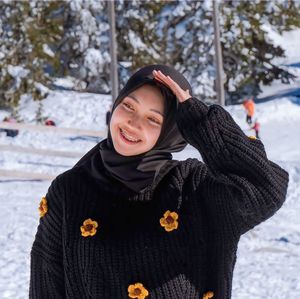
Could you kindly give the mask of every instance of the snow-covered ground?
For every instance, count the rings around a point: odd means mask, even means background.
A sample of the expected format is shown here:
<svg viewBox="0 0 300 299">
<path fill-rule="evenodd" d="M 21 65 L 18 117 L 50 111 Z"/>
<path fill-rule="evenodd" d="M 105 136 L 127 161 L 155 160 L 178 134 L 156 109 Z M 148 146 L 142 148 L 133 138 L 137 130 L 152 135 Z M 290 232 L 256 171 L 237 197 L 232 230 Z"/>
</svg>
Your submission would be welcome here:
<svg viewBox="0 0 300 299">
<path fill-rule="evenodd" d="M 300 298 L 300 219 L 298 215 L 300 211 L 300 150 L 300 136 L 299 132 L 300 122 L 300 99 L 289 97 L 258 104 L 256 116 L 261 122 L 261 136 L 269 157 L 290 172 L 290 181 L 287 199 L 283 207 L 275 216 L 242 237 L 239 246 L 237 263 L 234 274 L 233 291 L 233 299 L 254 298 L 262 299 L 269 298 Z M 0 216 L 2 220 L 0 226 L 0 298 L 8 298 L 15 299 L 28 297 L 30 262 L 29 254 L 39 220 L 37 208 L 41 197 L 45 194 L 50 183 L 49 181 L 25 181 L 14 179 L 0 178 Z M 105 126 L 105 113 L 110 102 L 110 96 L 62 91 L 56 91 L 51 93 L 44 103 L 44 114 L 56 120 L 58 126 L 103 130 Z M 0 144 L 9 144 L 48 149 L 77 151 L 84 153 L 96 144 L 97 139 L 24 131 L 20 131 L 19 135 L 13 139 L 0 132 Z M 0 168 L 56 174 L 60 173 L 69 168 L 76 162 L 78 158 L 56 158 L 37 155 L 8 152 L 2 151 L 0 155 Z M 253 135 L 245 121 L 245 113 L 241 105 L 227 107 L 236 121 L 248 135 Z M 24 97 L 20 112 L 22 118 L 28 122 L 33 121 L 36 108 L 35 104 Z M 201 158 L 197 151 L 189 145 L 183 152 L 173 155 L 177 159 L 185 159 L 189 157 Z M 2 110 L 0 119 L 6 114 Z"/>
</svg>

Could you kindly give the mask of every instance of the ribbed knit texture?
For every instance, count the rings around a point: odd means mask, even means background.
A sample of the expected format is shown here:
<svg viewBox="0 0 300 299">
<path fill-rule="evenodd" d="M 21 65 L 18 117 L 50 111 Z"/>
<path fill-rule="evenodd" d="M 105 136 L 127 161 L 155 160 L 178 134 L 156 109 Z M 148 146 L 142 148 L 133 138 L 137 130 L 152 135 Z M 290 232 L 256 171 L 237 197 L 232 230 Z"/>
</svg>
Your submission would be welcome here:
<svg viewBox="0 0 300 299">
<path fill-rule="evenodd" d="M 231 298 L 232 279 L 238 241 L 242 234 L 273 215 L 282 205 L 286 196 L 288 181 L 288 173 L 267 158 L 263 145 L 260 140 L 252 140 L 245 135 L 234 121 L 228 112 L 218 105 L 207 106 L 194 97 L 180 104 L 177 119 L 178 126 L 186 140 L 200 151 L 205 164 L 193 158 L 182 161 L 167 173 L 152 192 L 138 196 L 133 200 L 123 190 L 109 186 L 101 186 L 81 167 L 71 169 L 60 175 L 53 181 L 46 195 L 48 203 L 48 212 L 41 219 L 31 253 L 30 298 L 80 298 L 119 299 L 128 298 L 128 286 L 138 282 L 142 283 L 149 293 L 148 299 L 202 299 L 205 292 L 214 291 L 214 299 L 224 299 Z M 160 219 L 168 209 L 178 214 L 178 228 L 168 233 L 160 224 Z M 84 220 L 90 218 L 99 223 L 95 236 L 83 237 L 80 230 Z"/>
</svg>

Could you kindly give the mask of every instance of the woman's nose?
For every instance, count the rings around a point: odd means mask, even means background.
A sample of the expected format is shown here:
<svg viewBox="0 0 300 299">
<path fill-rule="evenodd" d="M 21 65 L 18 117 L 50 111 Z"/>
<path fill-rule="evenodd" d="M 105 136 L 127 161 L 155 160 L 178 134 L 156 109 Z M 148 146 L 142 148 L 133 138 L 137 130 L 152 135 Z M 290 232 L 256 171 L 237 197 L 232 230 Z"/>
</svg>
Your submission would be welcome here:
<svg viewBox="0 0 300 299">
<path fill-rule="evenodd" d="M 128 123 L 137 128 L 140 128 L 141 126 L 141 118 L 139 116 L 135 115 L 136 116 L 132 116 L 128 121 Z"/>
</svg>

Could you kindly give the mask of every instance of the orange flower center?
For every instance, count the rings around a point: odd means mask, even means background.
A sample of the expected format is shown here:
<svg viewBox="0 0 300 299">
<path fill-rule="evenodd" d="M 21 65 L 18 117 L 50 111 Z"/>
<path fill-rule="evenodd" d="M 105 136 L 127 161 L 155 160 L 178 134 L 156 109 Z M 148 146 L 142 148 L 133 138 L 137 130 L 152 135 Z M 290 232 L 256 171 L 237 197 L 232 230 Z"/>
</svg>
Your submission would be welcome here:
<svg viewBox="0 0 300 299">
<path fill-rule="evenodd" d="M 85 230 L 87 231 L 91 231 L 93 229 L 93 225 L 92 224 L 89 224 L 85 225 Z"/>
<path fill-rule="evenodd" d="M 136 295 L 140 295 L 141 294 L 141 290 L 139 288 L 135 288 L 134 291 L 135 296 Z"/>
<path fill-rule="evenodd" d="M 174 219 L 170 216 L 169 215 L 166 219 L 166 221 L 169 225 L 170 224 L 174 222 Z"/>
</svg>

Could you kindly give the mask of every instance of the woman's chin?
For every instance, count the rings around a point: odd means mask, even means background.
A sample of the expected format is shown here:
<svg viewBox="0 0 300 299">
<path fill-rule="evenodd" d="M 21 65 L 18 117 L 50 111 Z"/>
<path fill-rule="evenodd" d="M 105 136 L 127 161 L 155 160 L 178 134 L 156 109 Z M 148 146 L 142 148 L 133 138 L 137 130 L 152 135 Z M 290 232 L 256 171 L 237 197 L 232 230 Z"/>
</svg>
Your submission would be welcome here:
<svg viewBox="0 0 300 299">
<path fill-rule="evenodd" d="M 132 148 L 128 148 L 128 144 L 127 146 L 121 146 L 118 144 L 114 145 L 114 147 L 117 153 L 123 156 L 131 156 L 138 155 L 142 153 L 142 151 L 135 148 L 136 149 Z"/>
<path fill-rule="evenodd" d="M 115 150 L 121 155 L 125 156 L 129 156 L 138 155 L 144 152 L 146 152 L 141 148 L 142 142 L 142 141 L 139 142 L 135 144 L 124 140 L 122 136 L 117 136 L 116 140 L 113 139 L 113 142 Z"/>
</svg>

